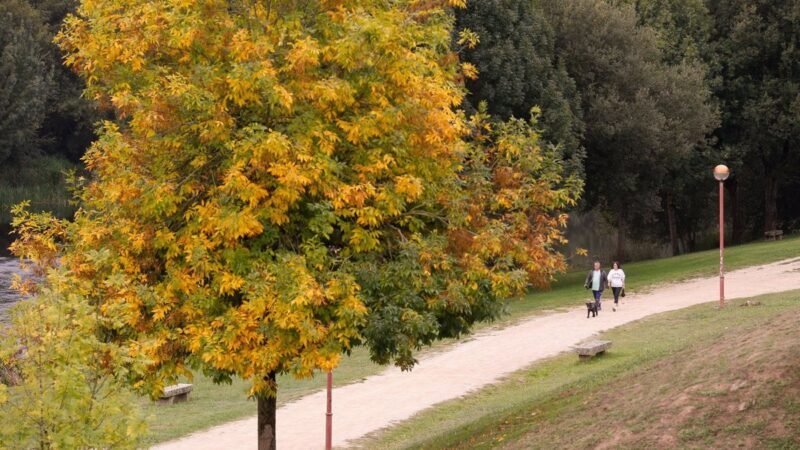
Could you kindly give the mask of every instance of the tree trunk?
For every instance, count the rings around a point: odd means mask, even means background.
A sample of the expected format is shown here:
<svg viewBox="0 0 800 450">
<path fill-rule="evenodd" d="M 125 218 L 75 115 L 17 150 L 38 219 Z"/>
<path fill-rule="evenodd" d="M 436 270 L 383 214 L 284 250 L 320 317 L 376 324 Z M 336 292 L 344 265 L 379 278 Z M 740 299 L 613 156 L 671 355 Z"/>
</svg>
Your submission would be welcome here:
<svg viewBox="0 0 800 450">
<path fill-rule="evenodd" d="M 261 395 L 257 397 L 258 421 L 258 450 L 276 450 L 276 412 L 277 408 L 276 395 L 271 396 Z M 274 386 L 276 377 L 273 372 L 267 378 Z"/>
<path fill-rule="evenodd" d="M 697 234 L 696 230 L 692 230 L 687 233 L 687 242 L 685 246 L 686 252 L 691 253 L 695 252 L 697 249 Z"/>
<path fill-rule="evenodd" d="M 772 176 L 767 176 L 764 181 L 765 185 L 765 214 L 764 231 L 766 232 L 778 229 L 777 196 L 778 184 L 776 179 Z"/>
<path fill-rule="evenodd" d="M 625 261 L 625 249 L 626 225 L 625 220 L 624 213 L 619 213 L 618 218 L 618 232 L 617 241 L 616 260 L 622 263 Z"/>
<path fill-rule="evenodd" d="M 730 207 L 732 220 L 731 240 L 733 244 L 740 244 L 744 242 L 744 210 L 740 206 L 740 199 L 738 187 L 738 180 L 734 177 L 725 182 L 725 186 L 727 190 L 727 202 Z"/>
<path fill-rule="evenodd" d="M 666 193 L 666 208 L 670 238 L 672 250 L 672 256 L 676 256 L 680 254 L 679 236 L 678 234 L 673 197 L 671 193 Z"/>
</svg>

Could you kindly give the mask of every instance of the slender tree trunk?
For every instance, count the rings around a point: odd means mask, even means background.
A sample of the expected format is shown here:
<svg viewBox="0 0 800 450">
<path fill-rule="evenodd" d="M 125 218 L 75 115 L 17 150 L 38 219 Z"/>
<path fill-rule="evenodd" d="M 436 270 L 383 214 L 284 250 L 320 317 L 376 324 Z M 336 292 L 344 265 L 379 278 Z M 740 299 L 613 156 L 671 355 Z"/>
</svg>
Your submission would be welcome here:
<svg viewBox="0 0 800 450">
<path fill-rule="evenodd" d="M 624 213 L 620 212 L 618 216 L 618 231 L 617 242 L 616 259 L 622 263 L 625 259 L 625 249 L 626 227 Z"/>
<path fill-rule="evenodd" d="M 738 183 L 737 177 L 734 177 L 724 183 L 727 191 L 727 202 L 730 207 L 732 220 L 731 239 L 733 244 L 740 244 L 744 242 L 744 211 L 740 204 L 741 202 L 739 194 Z"/>
<path fill-rule="evenodd" d="M 689 229 L 685 232 L 684 239 L 684 252 L 689 253 L 693 253 L 696 249 L 696 231 L 693 229 Z"/>
<path fill-rule="evenodd" d="M 276 411 L 277 409 L 276 396 L 257 396 L 258 421 L 258 450 L 276 450 Z M 267 378 L 274 385 L 276 377 L 272 372 Z"/>
<path fill-rule="evenodd" d="M 765 185 L 765 214 L 764 231 L 766 232 L 778 229 L 777 196 L 778 184 L 776 178 L 770 175 L 766 177 L 764 181 Z"/>
<path fill-rule="evenodd" d="M 679 236 L 678 234 L 674 203 L 673 197 L 671 193 L 666 193 L 666 208 L 670 238 L 672 250 L 672 256 L 676 256 L 680 254 Z"/>
</svg>

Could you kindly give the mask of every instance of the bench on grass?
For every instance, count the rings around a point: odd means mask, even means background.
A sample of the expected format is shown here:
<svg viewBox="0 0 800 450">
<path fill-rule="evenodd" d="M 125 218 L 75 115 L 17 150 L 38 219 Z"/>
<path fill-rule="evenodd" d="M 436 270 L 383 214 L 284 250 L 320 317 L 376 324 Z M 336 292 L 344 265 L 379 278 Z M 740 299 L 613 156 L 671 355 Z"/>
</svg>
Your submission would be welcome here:
<svg viewBox="0 0 800 450">
<path fill-rule="evenodd" d="M 767 240 L 782 240 L 783 235 L 783 231 L 781 230 L 770 230 L 772 231 L 767 231 L 764 233 L 766 241 Z"/>
<path fill-rule="evenodd" d="M 607 349 L 611 347 L 612 343 L 611 341 L 593 340 L 595 341 L 591 341 L 579 344 L 574 347 L 578 355 L 581 360 L 586 360 L 591 358 L 596 355 L 604 353 Z"/>
<path fill-rule="evenodd" d="M 159 404 L 170 404 L 183 402 L 187 401 L 190 394 L 193 388 L 193 384 L 179 384 L 165 387 L 162 395 L 159 399 Z"/>
</svg>

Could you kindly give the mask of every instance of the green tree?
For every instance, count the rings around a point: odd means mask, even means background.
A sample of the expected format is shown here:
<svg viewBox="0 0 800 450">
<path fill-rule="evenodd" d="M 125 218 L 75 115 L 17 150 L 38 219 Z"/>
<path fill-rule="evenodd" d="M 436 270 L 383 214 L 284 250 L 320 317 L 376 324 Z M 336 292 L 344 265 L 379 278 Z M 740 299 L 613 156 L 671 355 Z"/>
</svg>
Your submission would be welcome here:
<svg viewBox="0 0 800 450">
<path fill-rule="evenodd" d="M 709 186 L 708 169 L 720 163 L 718 152 L 706 142 L 696 145 L 688 152 L 676 155 L 667 161 L 667 171 L 660 194 L 663 212 L 657 214 L 666 228 L 654 230 L 653 239 L 661 240 L 664 233 L 668 234 L 674 256 L 680 254 L 682 241 L 684 249 L 693 249 L 697 230 L 704 230 L 711 225 L 710 203 L 714 192 Z M 707 53 L 713 21 L 703 0 L 618 0 L 615 4 L 633 6 L 637 13 L 639 24 L 653 29 L 657 35 L 657 42 L 662 54 L 662 61 L 671 66 L 686 64 L 691 65 L 704 72 L 708 90 L 714 86 L 713 74 L 708 71 Z M 718 123 L 716 118 L 712 124 L 706 123 L 708 134 Z M 702 117 L 686 117 L 687 121 L 702 120 Z M 716 115 L 716 106 L 714 98 L 709 98 L 709 103 L 713 104 Z"/>
<path fill-rule="evenodd" d="M 52 68 L 47 58 L 47 51 L 42 42 L 46 33 L 36 12 L 24 0 L 9 0 L 0 3 L 0 164 L 7 164 L 11 161 L 19 162 L 22 158 L 37 152 L 39 141 L 38 134 L 46 114 L 47 101 L 53 89 L 52 78 Z"/>
<path fill-rule="evenodd" d="M 31 299 L 21 302 L 12 313 L 12 323 L 4 327 L 0 342 L 0 367 L 6 367 L 14 375 L 0 381 L 0 447 L 5 449 L 94 448 L 138 448 L 145 431 L 145 422 L 137 407 L 137 398 L 131 391 L 120 361 L 123 356 L 115 345 L 103 342 L 97 337 L 96 315 L 85 301 L 73 298 L 65 298 L 48 289 Z M 52 282 L 57 284 L 58 275 L 53 274 Z"/>
<path fill-rule="evenodd" d="M 87 98 L 83 98 L 84 82 L 77 74 L 62 63 L 63 53 L 52 41 L 60 29 L 64 19 L 69 14 L 75 12 L 78 2 L 74 0 L 28 0 L 32 7 L 36 9 L 46 27 L 46 47 L 48 60 L 53 69 L 53 92 L 48 98 L 46 114 L 40 129 L 39 138 L 42 143 L 41 149 L 44 153 L 68 159 L 77 164 L 95 137 L 94 132 L 95 123 L 103 117 Z"/>
<path fill-rule="evenodd" d="M 705 49 L 710 38 L 713 26 L 713 22 L 704 0 L 610 0 L 612 4 L 633 6 L 637 13 L 640 24 L 653 28 L 657 34 L 657 43 L 662 52 L 664 60 L 672 65 L 688 60 L 705 62 Z"/>
<path fill-rule="evenodd" d="M 652 227 L 662 206 L 661 192 L 672 161 L 687 156 L 696 145 L 704 142 L 706 134 L 715 127 L 716 115 L 709 101 L 710 92 L 706 84 L 704 67 L 689 61 L 668 65 L 658 44 L 658 35 L 652 28 L 640 25 L 636 12 L 631 6 L 617 5 L 597 0 L 581 0 L 570 2 L 539 0 L 537 4 L 555 31 L 557 52 L 562 56 L 569 74 L 575 81 L 582 99 L 583 118 L 586 128 L 584 144 L 587 150 L 586 167 L 586 198 L 588 205 L 601 207 L 618 228 L 617 255 L 623 257 L 626 234 L 634 227 L 640 232 Z"/>
<path fill-rule="evenodd" d="M 538 119 L 544 141 L 560 146 L 572 172 L 582 173 L 584 153 L 581 142 L 583 131 L 579 94 L 562 61 L 556 56 L 554 32 L 547 21 L 530 0 L 498 0 L 486 1 L 472 0 L 467 3 L 467 7 L 456 12 L 457 21 L 456 29 L 467 29 L 477 34 L 480 40 L 476 47 L 464 49 L 462 57 L 477 68 L 479 76 L 475 79 L 467 81 L 468 97 L 474 108 L 481 102 L 487 102 L 489 112 L 498 119 L 505 120 L 511 117 L 527 118 L 534 106 L 542 109 Z"/>
<path fill-rule="evenodd" d="M 761 199 L 757 203 L 763 213 L 763 227 L 765 231 L 780 228 L 781 215 L 778 206 L 780 196 L 789 194 L 784 190 L 793 181 L 794 169 L 800 161 L 798 146 L 800 133 L 800 58 L 798 51 L 800 24 L 800 3 L 796 1 L 775 2 L 754 0 L 716 1 L 709 0 L 708 5 L 714 19 L 714 26 L 710 48 L 710 57 L 715 63 L 715 74 L 721 79 L 716 91 L 722 105 L 723 124 L 716 136 L 728 153 L 736 157 L 731 164 L 743 175 L 739 181 L 761 189 Z"/>
<path fill-rule="evenodd" d="M 98 333 L 129 357 L 149 361 L 142 371 L 124 367 L 137 387 L 157 395 L 164 385 L 198 367 L 221 382 L 236 376 L 253 381 L 250 393 L 258 399 L 259 448 L 275 448 L 275 374 L 290 373 L 301 378 L 336 366 L 342 353 L 357 345 L 368 345 L 375 360 L 411 367 L 414 351 L 431 341 L 468 332 L 475 321 L 491 319 L 501 312 L 504 300 L 532 285 L 544 286 L 565 264 L 554 248 L 563 242 L 564 208 L 574 204 L 581 182 L 563 177 L 561 163 L 553 148 L 540 148 L 531 125 L 519 121 L 491 126 L 480 112 L 467 121 L 456 107 L 464 101 L 459 81 L 472 73 L 450 49 L 453 1 L 266 2 L 202 0 L 175 3 L 144 0 L 100 2 L 83 1 L 58 40 L 67 53 L 67 62 L 87 80 L 87 96 L 114 109 L 116 121 L 105 123 L 85 159 L 91 178 L 77 181 L 80 206 L 73 223 L 55 222 L 64 235 L 29 226 L 13 249 L 19 257 L 58 262 L 66 276 L 54 289 L 71 299 L 86 302 L 97 316 Z"/>
<path fill-rule="evenodd" d="M 78 75 L 62 64 L 63 54 L 53 41 L 66 15 L 75 9 L 77 1 L 45 0 L 10 0 L 0 5 L 0 51 L 3 55 L 0 65 L 0 159 L 3 163 L 3 185 L 29 185 L 37 184 L 37 179 L 23 179 L 18 175 L 21 168 L 34 168 L 34 172 L 54 159 L 67 159 L 77 164 L 94 137 L 94 124 L 100 117 L 89 101 L 81 96 L 85 85 Z M 43 160 L 39 157 L 49 155 L 51 159 Z"/>
</svg>

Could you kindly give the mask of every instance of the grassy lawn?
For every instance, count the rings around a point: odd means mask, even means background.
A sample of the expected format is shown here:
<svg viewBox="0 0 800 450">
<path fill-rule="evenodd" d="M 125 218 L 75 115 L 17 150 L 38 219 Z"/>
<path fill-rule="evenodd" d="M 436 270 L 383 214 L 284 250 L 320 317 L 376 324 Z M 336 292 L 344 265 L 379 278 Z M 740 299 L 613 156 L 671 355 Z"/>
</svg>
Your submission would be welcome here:
<svg viewBox="0 0 800 450">
<path fill-rule="evenodd" d="M 655 285 L 699 277 L 716 275 L 719 267 L 719 250 L 711 250 L 669 258 L 631 263 L 623 265 L 627 278 L 626 283 L 628 291 L 636 291 Z M 521 299 L 512 301 L 509 306 L 509 314 L 505 320 L 517 319 L 538 311 L 574 306 L 582 301 L 587 295 L 583 288 L 584 278 L 587 270 L 575 270 L 561 276 L 547 292 L 533 292 Z M 792 236 L 781 241 L 759 242 L 726 248 L 725 255 L 726 272 L 747 267 L 793 258 L 800 258 L 800 236 Z M 607 271 L 611 262 L 604 262 L 604 267 Z"/>
<path fill-rule="evenodd" d="M 383 449 L 406 448 L 543 448 L 800 448 L 800 302 L 800 291 L 758 297 L 759 306 L 730 307 L 721 311 L 708 304 L 654 316 L 612 330 L 602 335 L 615 343 L 606 355 L 581 363 L 575 355 L 567 353 L 513 374 L 503 382 L 421 413 L 412 419 L 361 441 L 366 447 Z"/>
<path fill-rule="evenodd" d="M 230 385 L 216 385 L 210 379 L 198 374 L 191 383 L 195 386 L 188 402 L 171 405 L 158 405 L 146 399 L 141 400 L 146 415 L 150 417 L 150 430 L 149 443 L 157 443 L 187 435 L 193 432 L 231 421 L 255 415 L 256 411 L 255 402 L 245 397 L 250 384 L 237 379 Z M 378 372 L 384 368 L 371 362 L 366 349 L 358 348 L 349 357 L 345 358 L 335 373 L 334 380 L 336 384 L 347 384 L 359 381 L 367 376 Z M 303 380 L 296 380 L 289 376 L 281 376 L 278 380 L 279 391 L 278 402 L 279 406 L 325 387 L 325 376 L 320 376 Z M 324 411 L 320 411 L 320 420 L 323 420 Z"/>
<path fill-rule="evenodd" d="M 190 402 L 175 405 L 157 406 L 143 399 L 146 412 L 152 419 L 150 443 L 154 443 L 176 438 L 196 431 L 255 414 L 255 403 L 246 399 L 247 384 L 238 380 L 231 385 L 217 386 L 201 375 L 197 375 L 193 381 L 194 389 Z M 717 271 L 718 251 L 709 251 L 665 259 L 633 263 L 625 266 L 629 290 L 641 289 L 657 284 L 700 276 L 713 275 Z M 547 292 L 536 292 L 510 302 L 509 313 L 501 322 L 510 322 L 543 311 L 578 305 L 586 294 L 582 286 L 585 272 L 580 270 L 564 274 Z M 800 238 L 794 237 L 782 241 L 757 243 L 729 248 L 726 252 L 726 266 L 731 270 L 800 256 Z M 380 372 L 383 368 L 371 362 L 366 351 L 358 348 L 351 356 L 343 359 L 342 363 L 335 373 L 335 384 L 340 385 L 355 382 L 370 375 Z M 325 381 L 322 375 L 312 379 L 297 381 L 285 376 L 279 379 L 279 405 L 323 388 Z M 448 345 L 451 341 L 440 344 L 438 348 Z"/>
</svg>

